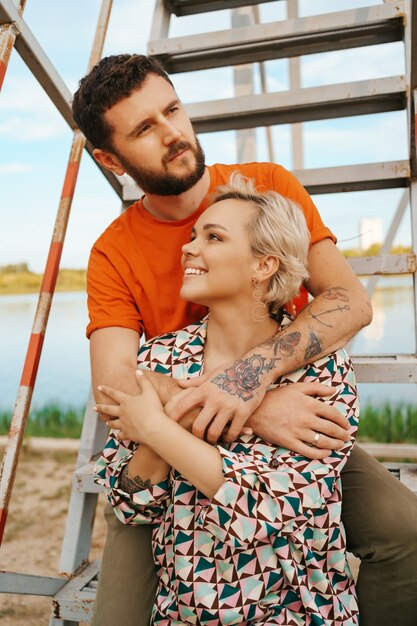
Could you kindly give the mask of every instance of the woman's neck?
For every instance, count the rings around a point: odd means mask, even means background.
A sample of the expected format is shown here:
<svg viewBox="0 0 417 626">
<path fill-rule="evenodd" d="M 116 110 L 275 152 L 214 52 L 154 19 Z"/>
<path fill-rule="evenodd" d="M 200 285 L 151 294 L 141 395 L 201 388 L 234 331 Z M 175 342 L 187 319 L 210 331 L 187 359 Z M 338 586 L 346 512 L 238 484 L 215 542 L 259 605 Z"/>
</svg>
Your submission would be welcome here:
<svg viewBox="0 0 417 626">
<path fill-rule="evenodd" d="M 254 322 L 250 309 L 240 310 L 234 310 L 229 307 L 216 307 L 210 309 L 205 347 L 205 372 L 209 371 L 227 362 L 236 360 L 255 347 L 271 338 L 279 330 L 279 324 L 269 317 L 261 322 Z"/>
</svg>

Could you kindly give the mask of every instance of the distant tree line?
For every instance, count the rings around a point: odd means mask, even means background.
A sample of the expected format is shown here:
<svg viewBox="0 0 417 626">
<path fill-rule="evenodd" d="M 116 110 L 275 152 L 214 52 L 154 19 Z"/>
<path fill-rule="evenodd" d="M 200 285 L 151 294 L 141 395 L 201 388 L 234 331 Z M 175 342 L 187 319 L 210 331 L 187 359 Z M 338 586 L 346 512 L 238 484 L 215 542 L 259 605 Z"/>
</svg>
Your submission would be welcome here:
<svg viewBox="0 0 417 626">
<path fill-rule="evenodd" d="M 24 262 L 20 262 L 22 263 L 3 265 L 5 266 L 0 266 L 0 272 L 3 273 L 11 273 L 15 274 L 22 273 L 30 273 L 28 263 Z"/>
</svg>

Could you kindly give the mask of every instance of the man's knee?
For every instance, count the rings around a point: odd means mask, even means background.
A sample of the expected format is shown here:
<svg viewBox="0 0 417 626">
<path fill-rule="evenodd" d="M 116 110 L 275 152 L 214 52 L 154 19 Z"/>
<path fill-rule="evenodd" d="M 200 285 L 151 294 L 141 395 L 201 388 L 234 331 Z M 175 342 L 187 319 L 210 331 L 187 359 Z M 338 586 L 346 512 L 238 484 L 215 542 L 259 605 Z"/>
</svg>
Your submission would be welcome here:
<svg viewBox="0 0 417 626">
<path fill-rule="evenodd" d="M 417 496 L 406 487 L 381 464 L 356 445 L 351 457 L 342 473 L 342 518 L 346 529 L 348 549 L 362 559 L 378 560 L 383 559 L 394 560 L 417 556 Z"/>
</svg>

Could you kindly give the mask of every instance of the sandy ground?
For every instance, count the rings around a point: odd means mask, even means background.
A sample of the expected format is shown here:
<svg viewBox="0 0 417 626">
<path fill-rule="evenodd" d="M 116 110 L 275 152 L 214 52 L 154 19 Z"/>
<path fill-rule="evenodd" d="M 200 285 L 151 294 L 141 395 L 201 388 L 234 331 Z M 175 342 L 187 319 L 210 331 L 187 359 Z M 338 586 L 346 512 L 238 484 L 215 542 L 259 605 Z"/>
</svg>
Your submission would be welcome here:
<svg viewBox="0 0 417 626">
<path fill-rule="evenodd" d="M 62 445 L 36 448 L 28 442 L 22 450 L 10 505 L 4 540 L 0 552 L 0 569 L 19 572 L 54 576 L 58 576 L 58 565 L 70 493 L 71 478 L 76 459 L 76 446 L 70 444 L 61 450 Z M 0 594 L 0 622 L 2 626 L 47 626 L 50 614 L 51 602 L 49 598 Z M 102 512 L 105 499 L 100 495 L 93 532 L 93 536 L 90 559 L 100 558 L 106 531 Z"/>
</svg>

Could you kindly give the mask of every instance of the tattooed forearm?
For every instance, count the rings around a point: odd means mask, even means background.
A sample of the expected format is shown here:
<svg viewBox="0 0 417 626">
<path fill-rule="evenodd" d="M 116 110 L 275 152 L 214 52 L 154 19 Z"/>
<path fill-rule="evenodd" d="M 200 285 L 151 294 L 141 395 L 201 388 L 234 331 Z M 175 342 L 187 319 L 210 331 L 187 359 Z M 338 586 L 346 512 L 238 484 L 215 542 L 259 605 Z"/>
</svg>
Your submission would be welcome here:
<svg viewBox="0 0 417 626">
<path fill-rule="evenodd" d="M 252 399 L 254 396 L 254 392 L 260 385 L 259 377 L 264 373 L 274 368 L 275 362 L 280 359 L 267 359 L 259 354 L 255 354 L 248 358 L 238 360 L 221 374 L 212 379 L 211 382 L 232 395 L 236 395 L 245 401 Z"/>
<path fill-rule="evenodd" d="M 150 478 L 144 481 L 138 476 L 131 478 L 128 473 L 127 465 L 123 470 L 120 476 L 120 488 L 124 491 L 128 493 L 135 493 L 143 489 L 149 489 L 152 485 Z"/>
<path fill-rule="evenodd" d="M 276 336 L 271 338 L 267 341 L 260 345 L 260 347 L 270 349 L 272 348 L 273 350 L 274 357 L 282 358 L 286 358 L 293 355 L 295 348 L 300 341 L 301 337 L 301 333 L 296 331 L 290 332 L 283 335 Z"/>
<path fill-rule="evenodd" d="M 311 317 L 320 324 L 329 328 L 333 328 L 335 324 L 329 321 L 328 315 L 337 312 L 342 313 L 350 310 L 348 290 L 341 287 L 335 287 L 327 290 L 321 294 L 321 298 L 328 301 L 337 301 L 345 303 L 344 305 L 339 304 L 329 309 L 323 310 L 318 310 L 316 299 L 309 305 L 307 309 Z"/>
<path fill-rule="evenodd" d="M 307 362 L 313 359 L 321 353 L 322 349 L 322 345 L 318 337 L 310 329 L 309 335 L 309 339 L 308 344 L 306 348 L 304 358 Z"/>
</svg>

